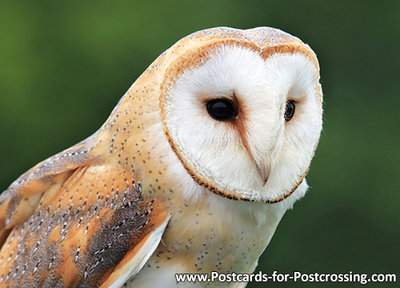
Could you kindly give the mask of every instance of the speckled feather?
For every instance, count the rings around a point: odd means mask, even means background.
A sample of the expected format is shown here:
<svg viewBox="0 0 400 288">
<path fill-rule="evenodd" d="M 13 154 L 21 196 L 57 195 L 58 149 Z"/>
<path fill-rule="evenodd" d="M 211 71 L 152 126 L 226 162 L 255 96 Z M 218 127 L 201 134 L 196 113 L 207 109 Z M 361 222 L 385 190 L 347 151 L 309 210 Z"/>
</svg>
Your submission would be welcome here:
<svg viewBox="0 0 400 288">
<path fill-rule="evenodd" d="M 147 287 L 154 279 L 154 273 L 169 274 L 167 283 L 161 275 L 158 280 L 168 288 L 177 284 L 171 275 L 175 272 L 251 272 L 257 264 L 257 260 L 267 245 L 283 213 L 298 198 L 304 194 L 306 185 L 302 177 L 295 188 L 276 201 L 284 200 L 299 187 L 297 195 L 292 196 L 293 200 L 271 206 L 261 203 L 238 201 L 240 197 L 204 181 L 182 155 L 165 125 L 165 97 L 169 89 L 184 71 L 200 65 L 207 60 L 210 51 L 224 45 L 236 45 L 257 51 L 265 59 L 276 53 L 299 53 L 305 55 L 318 69 L 318 62 L 312 50 L 297 38 L 279 30 L 265 27 L 248 30 L 242 30 L 220 27 L 194 33 L 182 39 L 156 59 L 131 87 L 117 105 L 104 125 L 92 136 L 75 146 L 40 163 L 17 179 L 0 197 L 0 245 L 4 242 L 0 252 L 0 287 L 106 287 L 118 278 L 129 262 L 140 250 L 149 257 L 154 252 L 141 249 L 158 227 L 163 232 L 168 221 L 162 242 L 133 282 L 127 282 L 126 287 Z M 198 197 L 186 197 L 188 189 Z M 319 83 L 316 87 L 323 101 Z M 204 287 L 212 284 L 203 282 Z"/>
<path fill-rule="evenodd" d="M 123 259 L 130 249 L 134 247 L 162 221 L 166 218 L 162 205 L 156 201 L 143 199 L 141 188 L 126 170 L 102 165 L 91 165 L 77 168 L 63 179 L 46 190 L 38 203 L 34 213 L 25 222 L 16 223 L 1 251 L 0 256 L 0 285 L 22 287 L 48 287 L 60 285 L 64 287 L 98 287 L 113 272 L 113 268 Z"/>
</svg>

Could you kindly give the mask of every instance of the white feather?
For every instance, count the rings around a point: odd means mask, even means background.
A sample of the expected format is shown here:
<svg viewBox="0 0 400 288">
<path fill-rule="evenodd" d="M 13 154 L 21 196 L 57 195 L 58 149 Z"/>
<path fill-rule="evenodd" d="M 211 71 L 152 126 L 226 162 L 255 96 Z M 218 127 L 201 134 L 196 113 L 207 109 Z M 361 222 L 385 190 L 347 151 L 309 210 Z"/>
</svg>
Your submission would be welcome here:
<svg viewBox="0 0 400 288">
<path fill-rule="evenodd" d="M 200 178 L 224 191 L 255 201 L 265 201 L 277 199 L 286 194 L 296 186 L 306 171 L 312 158 L 315 145 L 318 140 L 322 124 L 317 86 L 318 82 L 318 71 L 312 62 L 303 54 L 274 54 L 265 60 L 257 53 L 247 48 L 236 46 L 225 46 L 213 52 L 201 66 L 185 71 L 169 91 L 167 114 L 167 125 L 181 156 L 186 160 Z M 221 97 L 228 98 L 237 97 L 242 104 L 240 113 L 245 113 L 246 136 L 251 154 L 246 150 L 235 128 L 222 121 L 217 121 L 210 117 L 205 108 L 205 101 Z M 296 114 L 290 122 L 285 122 L 283 116 L 287 99 L 296 100 Z M 265 186 L 255 165 L 272 167 L 270 176 Z"/>
</svg>

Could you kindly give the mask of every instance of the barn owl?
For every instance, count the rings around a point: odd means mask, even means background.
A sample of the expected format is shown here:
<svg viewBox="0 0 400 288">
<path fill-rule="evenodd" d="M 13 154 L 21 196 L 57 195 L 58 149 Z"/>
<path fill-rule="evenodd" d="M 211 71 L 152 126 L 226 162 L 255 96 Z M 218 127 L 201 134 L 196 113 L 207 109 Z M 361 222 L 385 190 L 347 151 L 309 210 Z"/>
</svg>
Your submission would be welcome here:
<svg viewBox="0 0 400 288">
<path fill-rule="evenodd" d="M 306 193 L 307 187 L 305 177 L 318 142 L 322 124 L 322 94 L 319 82 L 319 64 L 312 49 L 300 40 L 278 29 L 263 27 L 245 30 L 220 27 L 196 32 L 182 39 L 158 57 L 127 91 L 102 127 L 86 140 L 38 164 L 17 179 L 0 197 L 0 287 L 244 287 L 247 283 L 197 282 L 176 282 L 175 273 L 247 273 L 254 271 L 259 257 L 267 246 L 284 212 Z"/>
</svg>

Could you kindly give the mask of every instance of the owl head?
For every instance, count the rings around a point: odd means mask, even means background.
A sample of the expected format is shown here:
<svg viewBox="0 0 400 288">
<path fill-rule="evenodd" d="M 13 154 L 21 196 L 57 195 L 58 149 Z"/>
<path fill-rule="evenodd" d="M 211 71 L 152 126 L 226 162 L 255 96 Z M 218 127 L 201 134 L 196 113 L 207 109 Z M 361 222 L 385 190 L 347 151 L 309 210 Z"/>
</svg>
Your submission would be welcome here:
<svg viewBox="0 0 400 288">
<path fill-rule="evenodd" d="M 297 38 L 277 29 L 263 27 L 245 30 L 220 27 L 197 32 L 179 41 L 167 51 L 169 62 L 163 76 L 159 101 L 163 129 L 170 146 L 190 176 L 200 185 L 212 192 L 230 199 L 237 199 L 261 202 L 277 202 L 286 198 L 303 182 L 318 142 L 322 126 L 322 94 L 319 82 L 319 68 L 317 59 L 310 47 Z"/>
</svg>

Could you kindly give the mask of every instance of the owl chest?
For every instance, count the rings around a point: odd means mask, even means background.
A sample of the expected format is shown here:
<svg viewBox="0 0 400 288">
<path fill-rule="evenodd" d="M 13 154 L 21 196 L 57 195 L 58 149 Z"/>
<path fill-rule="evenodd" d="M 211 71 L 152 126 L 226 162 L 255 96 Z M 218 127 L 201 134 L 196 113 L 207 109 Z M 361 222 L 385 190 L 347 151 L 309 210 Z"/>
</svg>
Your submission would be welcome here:
<svg viewBox="0 0 400 288">
<path fill-rule="evenodd" d="M 241 272 L 253 272 L 259 257 L 267 245 L 280 219 L 275 213 L 269 213 L 265 207 L 244 207 L 239 203 L 223 199 L 225 203 L 220 207 L 206 203 L 202 205 L 185 205 L 176 209 L 163 237 L 162 242 L 139 274 L 134 278 L 129 287 L 162 287 L 176 287 L 176 273 L 205 273 L 210 274 L 213 270 L 220 273 Z M 186 282 L 178 285 L 184 287 L 205 287 L 211 283 L 194 283 Z"/>
</svg>

